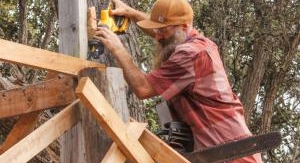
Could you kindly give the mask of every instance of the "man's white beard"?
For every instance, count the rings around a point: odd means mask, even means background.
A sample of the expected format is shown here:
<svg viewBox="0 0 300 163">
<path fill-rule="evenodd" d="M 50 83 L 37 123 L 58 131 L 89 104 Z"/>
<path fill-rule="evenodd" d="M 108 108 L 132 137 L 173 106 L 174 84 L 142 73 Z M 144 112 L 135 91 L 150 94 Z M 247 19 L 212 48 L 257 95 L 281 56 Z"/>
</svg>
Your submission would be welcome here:
<svg viewBox="0 0 300 163">
<path fill-rule="evenodd" d="M 159 68 L 163 62 L 167 60 L 175 50 L 176 46 L 180 45 L 180 44 L 184 43 L 187 37 L 186 33 L 184 31 L 177 29 L 174 35 L 168 39 L 164 39 L 159 41 L 154 41 L 155 45 L 154 66 L 154 68 Z"/>
</svg>

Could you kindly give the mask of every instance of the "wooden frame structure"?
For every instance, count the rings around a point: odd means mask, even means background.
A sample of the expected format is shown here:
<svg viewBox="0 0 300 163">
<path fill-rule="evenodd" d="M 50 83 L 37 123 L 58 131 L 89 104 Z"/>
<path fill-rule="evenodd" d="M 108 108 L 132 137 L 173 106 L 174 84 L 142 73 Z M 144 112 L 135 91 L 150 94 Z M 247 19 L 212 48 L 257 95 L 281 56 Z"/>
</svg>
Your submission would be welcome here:
<svg viewBox="0 0 300 163">
<path fill-rule="evenodd" d="M 188 163 L 189 161 L 182 156 L 149 131 L 144 123 L 133 122 L 125 123 L 123 121 L 97 88 L 94 84 L 88 77 L 76 78 L 81 71 L 87 69 L 95 69 L 99 71 L 105 71 L 105 66 L 101 64 L 72 57 L 11 42 L 0 39 L 0 60 L 52 71 L 64 74 L 42 82 L 24 87 L 5 91 L 1 91 L 0 110 L 0 118 L 3 118 L 18 115 L 22 115 L 4 143 L 0 147 L 0 162 L 19 163 L 27 162 L 73 126 L 80 121 L 80 114 L 78 104 L 80 103 L 89 110 L 97 121 L 114 142 L 101 162 L 104 163 L 124 163 L 127 159 L 134 163 L 152 163 L 156 162 L 165 163 Z M 36 118 L 40 110 L 62 106 L 68 105 L 64 109 L 31 133 L 28 132 L 34 129 L 32 126 L 36 123 Z M 75 81 L 79 81 L 77 86 Z M 15 97 L 19 97 L 17 102 Z"/>
</svg>

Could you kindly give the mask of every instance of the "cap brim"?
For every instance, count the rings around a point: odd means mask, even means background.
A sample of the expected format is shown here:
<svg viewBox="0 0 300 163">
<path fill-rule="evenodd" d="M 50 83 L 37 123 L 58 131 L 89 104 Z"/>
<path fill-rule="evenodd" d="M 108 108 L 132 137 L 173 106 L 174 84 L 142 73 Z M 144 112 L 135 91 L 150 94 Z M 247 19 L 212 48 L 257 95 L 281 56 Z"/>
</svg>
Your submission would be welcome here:
<svg viewBox="0 0 300 163">
<path fill-rule="evenodd" d="M 151 29 L 162 28 L 167 26 L 170 24 L 155 22 L 148 19 L 147 19 L 145 20 L 144 20 L 137 22 L 137 25 L 141 27 L 142 28 L 147 29 Z"/>
</svg>

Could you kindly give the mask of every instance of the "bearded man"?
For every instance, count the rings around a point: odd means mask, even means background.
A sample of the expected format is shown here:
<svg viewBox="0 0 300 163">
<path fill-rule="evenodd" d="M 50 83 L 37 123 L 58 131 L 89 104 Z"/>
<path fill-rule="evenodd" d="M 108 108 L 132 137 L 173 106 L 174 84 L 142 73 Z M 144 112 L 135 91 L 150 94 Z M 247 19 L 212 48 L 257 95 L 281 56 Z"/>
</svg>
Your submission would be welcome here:
<svg viewBox="0 0 300 163">
<path fill-rule="evenodd" d="M 192 130 L 194 142 L 194 150 L 199 150 L 226 142 L 248 137 L 251 133 L 245 123 L 243 107 L 237 96 L 233 93 L 228 81 L 218 50 L 217 45 L 207 38 L 197 32 L 192 26 L 193 18 L 193 11 L 187 0 L 157 0 L 153 6 L 150 15 L 131 8 L 119 0 L 113 0 L 117 8 L 111 11 L 111 15 L 122 15 L 127 17 L 134 21 L 147 34 L 154 38 L 159 46 L 156 56 L 155 69 L 147 74 L 144 73 L 135 66 L 130 55 L 126 50 L 117 35 L 105 28 L 99 28 L 96 32 L 95 38 L 100 39 L 111 53 L 116 59 L 123 70 L 125 79 L 136 95 L 141 99 L 147 98 L 159 95 L 173 105 L 176 118 L 181 121 L 186 123 Z M 260 154 L 254 155 L 231 161 L 235 163 L 262 163 Z"/>
</svg>

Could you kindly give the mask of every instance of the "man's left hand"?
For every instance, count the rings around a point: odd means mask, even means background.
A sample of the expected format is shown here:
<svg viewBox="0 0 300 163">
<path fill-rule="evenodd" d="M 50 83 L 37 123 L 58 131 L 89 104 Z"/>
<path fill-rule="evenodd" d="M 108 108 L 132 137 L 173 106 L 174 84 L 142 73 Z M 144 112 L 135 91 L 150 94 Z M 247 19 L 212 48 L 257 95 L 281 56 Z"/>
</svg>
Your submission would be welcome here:
<svg viewBox="0 0 300 163">
<path fill-rule="evenodd" d="M 113 32 L 104 27 L 98 27 L 96 31 L 95 32 L 94 38 L 101 40 L 102 42 L 111 53 L 116 57 L 118 57 L 117 54 L 118 51 L 126 51 L 121 41 L 117 35 Z"/>
</svg>

